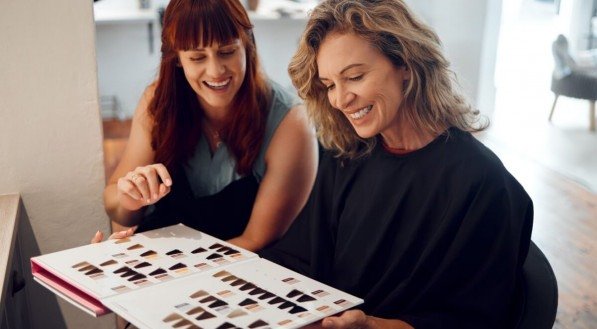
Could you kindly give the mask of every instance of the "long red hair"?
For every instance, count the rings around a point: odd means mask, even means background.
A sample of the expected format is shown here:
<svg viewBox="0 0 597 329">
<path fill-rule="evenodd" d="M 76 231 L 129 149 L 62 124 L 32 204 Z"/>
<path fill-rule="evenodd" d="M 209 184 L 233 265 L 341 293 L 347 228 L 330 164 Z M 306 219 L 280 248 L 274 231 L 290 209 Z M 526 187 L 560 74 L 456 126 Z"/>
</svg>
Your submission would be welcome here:
<svg viewBox="0 0 597 329">
<path fill-rule="evenodd" d="M 225 44 L 237 39 L 241 40 L 246 50 L 246 71 L 244 80 L 234 99 L 224 130 L 219 133 L 238 163 L 236 170 L 242 176 L 250 173 L 254 162 L 258 156 L 264 135 L 267 112 L 271 99 L 271 89 L 261 69 L 258 59 L 250 20 L 246 11 L 238 0 L 171 0 L 165 11 L 162 34 L 161 63 L 154 96 L 149 105 L 149 113 L 154 123 L 152 130 L 152 146 L 156 153 L 155 161 L 164 164 L 169 170 L 174 171 L 191 156 L 201 135 L 201 123 L 203 112 L 195 93 L 185 78 L 182 68 L 178 66 L 178 51 L 194 49 L 201 46 L 210 46 L 214 43 Z"/>
</svg>

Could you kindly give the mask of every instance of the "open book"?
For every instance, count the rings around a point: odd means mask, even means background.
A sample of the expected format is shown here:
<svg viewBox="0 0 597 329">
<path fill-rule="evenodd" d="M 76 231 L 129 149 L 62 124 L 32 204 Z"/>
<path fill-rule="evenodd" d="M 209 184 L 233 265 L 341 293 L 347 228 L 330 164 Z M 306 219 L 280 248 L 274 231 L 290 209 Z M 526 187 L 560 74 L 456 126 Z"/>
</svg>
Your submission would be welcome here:
<svg viewBox="0 0 597 329">
<path fill-rule="evenodd" d="M 31 258 L 32 272 L 35 280 L 55 293 L 93 316 L 103 315 L 112 311 L 140 328 L 297 328 L 350 308 L 363 302 L 358 298 L 311 279 L 259 257 L 255 254 L 178 223 L 172 226 L 137 234 L 122 240 L 110 240 Z"/>
</svg>

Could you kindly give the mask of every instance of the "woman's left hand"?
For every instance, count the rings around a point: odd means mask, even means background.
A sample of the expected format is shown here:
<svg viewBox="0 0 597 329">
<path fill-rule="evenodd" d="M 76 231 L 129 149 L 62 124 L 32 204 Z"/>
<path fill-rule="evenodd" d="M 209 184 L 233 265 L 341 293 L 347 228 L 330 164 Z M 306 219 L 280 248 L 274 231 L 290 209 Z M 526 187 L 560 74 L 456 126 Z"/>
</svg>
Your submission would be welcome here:
<svg viewBox="0 0 597 329">
<path fill-rule="evenodd" d="M 350 310 L 344 312 L 339 316 L 334 316 L 328 317 L 322 320 L 321 325 L 323 328 L 334 329 L 366 329 L 371 328 L 369 321 L 369 317 L 361 310 Z"/>
<path fill-rule="evenodd" d="M 309 329 L 318 329 L 322 328 L 329 329 L 368 329 L 381 328 L 404 329 L 414 329 L 411 325 L 401 320 L 395 319 L 384 319 L 366 315 L 363 311 L 356 309 L 358 310 L 350 310 L 345 312 L 338 316 L 333 316 L 325 318 L 322 321 L 303 327 Z"/>
<path fill-rule="evenodd" d="M 372 328 L 369 323 L 367 315 L 363 311 L 359 310 L 351 310 L 343 312 L 340 316 L 333 316 L 325 318 L 321 321 L 303 327 L 303 329 L 319 329 L 323 328 L 330 329 L 367 329 Z"/>
</svg>

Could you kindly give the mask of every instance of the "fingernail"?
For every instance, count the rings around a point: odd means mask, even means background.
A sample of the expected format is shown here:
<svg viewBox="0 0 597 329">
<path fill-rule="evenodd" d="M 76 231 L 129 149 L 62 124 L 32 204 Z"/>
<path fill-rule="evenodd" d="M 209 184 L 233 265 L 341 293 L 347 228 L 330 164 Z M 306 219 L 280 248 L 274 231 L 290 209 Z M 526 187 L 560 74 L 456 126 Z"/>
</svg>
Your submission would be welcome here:
<svg viewBox="0 0 597 329">
<path fill-rule="evenodd" d="M 158 196 L 156 192 L 155 194 L 154 192 L 153 197 L 154 200 L 158 198 Z"/>
<path fill-rule="evenodd" d="M 170 179 L 166 179 L 164 182 L 167 186 L 171 186 L 172 185 L 172 181 Z"/>
<path fill-rule="evenodd" d="M 150 199 L 148 199 L 147 198 L 146 203 L 151 203 Z"/>
</svg>

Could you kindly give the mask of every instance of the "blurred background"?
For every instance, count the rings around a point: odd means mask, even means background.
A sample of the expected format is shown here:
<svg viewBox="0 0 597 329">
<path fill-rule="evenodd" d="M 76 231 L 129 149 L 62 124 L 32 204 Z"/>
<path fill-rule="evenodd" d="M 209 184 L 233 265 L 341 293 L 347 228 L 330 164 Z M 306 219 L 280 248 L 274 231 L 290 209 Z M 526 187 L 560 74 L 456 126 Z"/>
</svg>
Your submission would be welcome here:
<svg viewBox="0 0 597 329">
<path fill-rule="evenodd" d="M 92 318 L 32 281 L 28 257 L 82 245 L 99 229 L 107 233 L 110 226 L 101 201 L 104 184 L 118 162 L 127 142 L 132 115 L 143 89 L 156 78 L 160 46 L 160 14 L 169 0 L 101 0 L 97 1 L 65 0 L 11 0 L 2 2 L 0 13 L 0 185 L 0 279 L 4 283 L 0 300 L 0 328 L 114 328 L 114 317 Z M 584 90 L 583 94 L 569 97 L 557 87 L 581 72 L 595 72 L 597 65 L 597 0 L 406 0 L 417 13 L 437 31 L 464 93 L 492 124 L 488 130 L 475 136 L 495 152 L 532 197 L 535 207 L 535 219 L 532 238 L 549 259 L 558 281 L 559 303 L 554 328 L 597 328 L 597 133 L 591 129 L 595 117 L 593 100 L 597 98 L 597 87 L 590 82 L 573 83 L 572 90 Z M 246 0 L 263 66 L 270 78 L 292 91 L 286 68 L 315 0 Z M 560 35 L 566 38 L 568 47 L 553 43 Z M 554 49 L 564 56 L 555 67 Z M 556 103 L 554 89 L 561 94 Z"/>
</svg>

